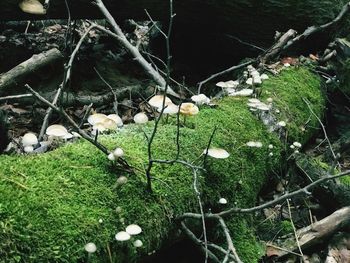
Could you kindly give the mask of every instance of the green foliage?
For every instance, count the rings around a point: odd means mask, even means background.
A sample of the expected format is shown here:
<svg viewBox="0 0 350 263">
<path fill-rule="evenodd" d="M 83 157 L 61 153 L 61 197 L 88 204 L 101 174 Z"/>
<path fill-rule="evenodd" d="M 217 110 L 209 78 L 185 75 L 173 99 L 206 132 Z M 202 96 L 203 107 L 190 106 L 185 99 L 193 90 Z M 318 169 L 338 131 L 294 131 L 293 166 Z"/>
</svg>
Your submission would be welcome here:
<svg viewBox="0 0 350 263">
<path fill-rule="evenodd" d="M 151 123 L 145 126 L 130 125 L 114 134 L 100 137 L 100 140 L 112 150 L 117 146 L 123 148 L 126 160 L 135 168 L 136 175 L 129 175 L 115 169 L 101 152 L 85 141 L 66 145 L 52 152 L 40 155 L 24 156 L 0 156 L 0 253 L 0 262 L 76 262 L 86 257 L 83 247 L 88 242 L 95 242 L 99 250 L 91 258 L 91 262 L 108 262 L 107 246 L 111 250 L 114 262 L 132 262 L 141 256 L 160 248 L 164 241 L 174 239 L 177 227 L 173 218 L 187 211 L 199 211 L 193 189 L 193 177 L 189 169 L 180 165 L 155 165 L 152 174 L 155 178 L 153 182 L 154 194 L 146 193 L 144 168 L 147 161 L 147 144 L 142 131 L 150 134 L 153 127 Z M 181 129 L 181 159 L 192 161 L 197 160 L 205 148 L 214 127 L 218 127 L 212 146 L 225 148 L 231 155 L 228 159 L 220 160 L 208 159 L 207 173 L 199 175 L 205 206 L 214 210 L 223 209 L 216 204 L 220 197 L 227 198 L 230 205 L 247 206 L 254 205 L 256 197 L 269 172 L 278 168 L 282 162 L 284 146 L 275 134 L 269 133 L 260 120 L 250 113 L 246 105 L 247 98 L 225 98 L 218 102 L 218 108 L 203 107 L 198 115 L 189 119 L 189 127 Z M 304 140 L 310 135 L 312 131 L 303 134 L 298 127 L 308 122 L 311 128 L 317 124 L 299 97 L 306 97 L 312 102 L 315 112 L 321 114 L 324 100 L 319 90 L 320 84 L 319 79 L 304 69 L 291 69 L 284 72 L 279 76 L 266 82 L 263 87 L 263 96 L 273 96 L 281 110 L 281 116 L 288 119 L 288 129 L 290 138 Z M 229 225 L 233 234 L 238 251 L 245 262 L 256 262 L 259 257 L 260 246 L 253 237 L 250 219 L 245 216 L 229 220 Z M 172 159 L 176 152 L 176 127 L 171 124 L 162 124 L 159 129 L 152 148 L 155 158 Z M 140 225 L 143 230 L 139 237 L 145 245 L 141 249 L 135 249 L 130 242 L 119 243 L 114 240 L 114 234 L 133 222 Z M 263 148 L 249 148 L 244 144 L 251 140 L 262 141 Z M 116 177 L 122 175 L 128 176 L 128 182 L 121 186 L 116 186 Z M 274 157 L 269 156 L 268 144 L 274 144 Z"/>
</svg>

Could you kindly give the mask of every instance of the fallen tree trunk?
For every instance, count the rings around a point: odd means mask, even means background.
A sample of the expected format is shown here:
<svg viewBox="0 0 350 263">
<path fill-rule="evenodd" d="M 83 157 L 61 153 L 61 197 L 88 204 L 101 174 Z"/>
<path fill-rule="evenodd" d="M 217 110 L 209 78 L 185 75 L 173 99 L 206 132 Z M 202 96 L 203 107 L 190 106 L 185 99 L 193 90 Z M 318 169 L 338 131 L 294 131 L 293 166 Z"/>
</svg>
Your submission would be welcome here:
<svg viewBox="0 0 350 263">
<path fill-rule="evenodd" d="M 61 53 L 58 49 L 54 48 L 39 54 L 34 55 L 29 59 L 20 64 L 9 71 L 0 75 L 0 95 L 6 94 L 7 90 L 6 89 L 11 87 L 12 88 L 25 85 L 23 84 L 28 81 L 27 77 L 31 74 L 37 72 L 51 64 L 53 66 L 58 62 L 62 61 L 63 57 Z"/>
<path fill-rule="evenodd" d="M 147 144 L 142 130 L 150 134 L 154 128 L 152 124 L 141 127 L 132 125 L 116 134 L 98 138 L 112 150 L 117 146 L 124 149 L 126 161 L 135 168 L 136 174 L 132 175 L 116 170 L 106 157 L 89 143 L 81 142 L 67 145 L 47 154 L 27 156 L 0 156 L 0 198 L 1 202 L 0 225 L 0 258 L 10 262 L 19 258 L 24 262 L 72 262 L 81 261 L 86 255 L 83 246 L 89 242 L 97 243 L 98 251 L 89 257 L 95 262 L 107 262 L 111 259 L 120 262 L 133 262 L 157 249 L 178 234 L 174 219 L 186 212 L 199 210 L 196 195 L 193 189 L 193 175 L 188 168 L 179 164 L 167 165 L 155 163 L 151 172 L 153 194 L 147 192 L 144 168 L 147 163 Z M 269 173 L 285 163 L 283 156 L 284 145 L 276 135 L 269 132 L 262 122 L 249 111 L 246 98 L 229 98 L 219 101 L 216 108 L 203 107 L 198 115 L 192 118 L 187 118 L 185 127 L 180 129 L 181 159 L 192 161 L 197 159 L 207 146 L 212 130 L 216 125 L 217 131 L 212 142 L 212 147 L 222 147 L 230 153 L 230 157 L 223 160 L 207 159 L 207 172 L 199 176 L 204 209 L 222 210 L 217 201 L 224 196 L 229 202 L 229 206 L 251 207 L 255 203 L 257 195 Z M 320 88 L 320 79 L 305 69 L 288 69 L 280 75 L 263 83 L 262 100 L 273 97 L 276 108 L 280 108 L 279 119 L 286 121 L 290 140 L 305 142 L 315 130 L 318 121 L 311 117 L 301 98 L 309 99 L 316 114 L 321 115 L 324 107 L 324 102 Z M 228 225 L 234 239 L 234 244 L 243 262 L 257 262 L 260 248 L 253 236 L 249 216 L 238 216 L 229 221 Z M 169 124 L 159 125 L 152 149 L 154 159 L 173 159 L 176 153 L 176 126 Z M 113 241 L 115 233 L 124 230 L 129 223 L 141 225 L 142 233 L 126 243 Z M 251 140 L 261 141 L 264 147 L 258 148 L 247 147 L 246 143 Z M 124 185 L 116 184 L 116 176 L 127 175 L 127 181 Z M 142 240 L 144 246 L 136 249 L 131 242 L 137 239 Z M 269 156 L 268 144 L 273 144 L 273 156 Z M 308 122 L 305 133 L 299 128 Z"/>
</svg>

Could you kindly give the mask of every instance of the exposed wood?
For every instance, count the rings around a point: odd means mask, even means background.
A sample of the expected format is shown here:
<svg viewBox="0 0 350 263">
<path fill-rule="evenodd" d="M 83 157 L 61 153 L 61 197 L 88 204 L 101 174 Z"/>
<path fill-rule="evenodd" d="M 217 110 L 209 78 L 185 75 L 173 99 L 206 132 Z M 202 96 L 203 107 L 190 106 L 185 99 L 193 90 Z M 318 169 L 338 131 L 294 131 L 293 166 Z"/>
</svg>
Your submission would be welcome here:
<svg viewBox="0 0 350 263">
<path fill-rule="evenodd" d="M 299 239 L 300 248 L 304 249 L 316 244 L 324 241 L 324 239 L 330 236 L 340 229 L 346 226 L 350 223 L 350 206 L 348 206 L 338 210 L 332 214 L 317 222 L 304 228 L 298 230 L 297 235 Z M 294 237 L 286 240 L 282 244 L 278 245 L 286 249 L 279 252 L 279 257 L 287 256 L 290 253 L 285 250 L 294 251 L 298 251 Z"/>
<path fill-rule="evenodd" d="M 38 71 L 51 64 L 54 64 L 62 60 L 63 56 L 59 50 L 54 48 L 47 51 L 34 55 L 29 59 L 23 62 L 17 66 L 5 73 L 0 75 L 0 95 L 6 94 L 7 88 L 24 84 L 26 77 L 31 74 Z"/>
</svg>

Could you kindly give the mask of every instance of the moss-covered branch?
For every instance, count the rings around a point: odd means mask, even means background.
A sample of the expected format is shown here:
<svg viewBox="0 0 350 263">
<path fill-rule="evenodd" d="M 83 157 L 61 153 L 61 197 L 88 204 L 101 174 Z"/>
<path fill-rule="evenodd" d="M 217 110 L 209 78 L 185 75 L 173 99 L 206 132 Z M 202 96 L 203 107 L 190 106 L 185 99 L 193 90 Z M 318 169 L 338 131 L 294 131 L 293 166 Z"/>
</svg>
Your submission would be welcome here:
<svg viewBox="0 0 350 263">
<path fill-rule="evenodd" d="M 193 180 L 191 170 L 180 164 L 166 165 L 154 164 L 152 175 L 158 180 L 153 180 L 153 194 L 147 193 L 145 185 L 146 180 L 144 170 L 147 159 L 147 143 L 141 130 L 142 128 L 149 134 L 152 130 L 152 123 L 145 127 L 131 125 L 112 135 L 100 139 L 111 149 L 122 147 L 128 162 L 139 169 L 139 173 L 129 177 L 125 185 L 116 185 L 117 176 L 128 175 L 115 171 L 105 156 L 90 144 L 83 141 L 65 146 L 47 154 L 20 157 L 16 156 L 0 156 L 0 255 L 0 262 L 75 262 L 85 257 L 84 245 L 89 242 L 97 243 L 98 250 L 91 259 L 95 262 L 108 262 L 108 251 L 112 251 L 112 257 L 115 262 L 132 262 L 141 256 L 160 248 L 163 243 L 173 238 L 177 228 L 173 221 L 175 217 L 189 211 L 198 211 L 197 202 L 192 186 Z M 218 126 L 212 145 L 226 149 L 231 154 L 228 159 L 220 160 L 208 159 L 207 173 L 199 176 L 206 209 L 219 210 L 217 202 L 221 196 L 241 207 L 247 207 L 254 204 L 258 193 L 269 173 L 278 170 L 284 162 L 283 152 L 286 147 L 275 134 L 268 132 L 266 127 L 248 109 L 245 98 L 224 98 L 216 108 L 202 108 L 199 114 L 187 121 L 187 127 L 180 130 L 181 159 L 192 161 L 198 158 L 206 147 L 213 127 Z M 316 113 L 322 115 L 324 100 L 320 90 L 320 79 L 304 68 L 285 70 L 280 76 L 266 81 L 263 87 L 263 99 L 271 96 L 280 112 L 278 118 L 287 122 L 288 140 L 305 142 L 313 133 L 317 124 L 301 97 L 307 98 Z M 255 262 L 258 257 L 259 246 L 254 240 L 248 218 L 236 218 L 227 224 L 233 234 L 235 245 L 244 262 Z M 159 127 L 153 146 L 155 158 L 172 159 L 176 153 L 176 125 L 164 124 Z M 144 231 L 138 236 L 144 243 L 144 247 L 136 249 L 131 242 L 123 243 L 113 241 L 115 233 L 134 223 L 140 225 Z M 263 148 L 246 148 L 245 143 L 252 140 L 263 142 Z M 268 144 L 273 144 L 273 156 L 269 156 Z"/>
</svg>

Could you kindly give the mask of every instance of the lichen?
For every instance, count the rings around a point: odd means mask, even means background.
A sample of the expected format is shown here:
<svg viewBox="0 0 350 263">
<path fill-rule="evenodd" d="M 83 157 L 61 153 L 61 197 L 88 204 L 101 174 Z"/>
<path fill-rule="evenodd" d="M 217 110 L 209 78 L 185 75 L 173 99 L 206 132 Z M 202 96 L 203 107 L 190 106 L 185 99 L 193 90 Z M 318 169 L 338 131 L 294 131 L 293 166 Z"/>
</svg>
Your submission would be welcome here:
<svg viewBox="0 0 350 263">
<path fill-rule="evenodd" d="M 112 150 L 117 146 L 123 148 L 126 160 L 135 168 L 135 174 L 128 174 L 115 168 L 102 153 L 85 141 L 69 144 L 52 152 L 40 155 L 18 156 L 0 156 L 0 163 L 0 262 L 76 262 L 86 257 L 83 246 L 90 241 L 96 243 L 98 250 L 91 258 L 92 262 L 109 262 L 109 250 L 114 262 L 132 262 L 141 256 L 160 248 L 165 240 L 171 240 L 176 231 L 175 217 L 187 211 L 198 211 L 197 203 L 193 188 L 193 175 L 189 169 L 179 164 L 169 165 L 156 164 L 152 170 L 154 192 L 151 194 L 146 191 L 145 166 L 147 162 L 147 144 L 142 131 L 150 134 L 154 123 L 143 126 L 131 125 L 111 135 L 101 137 L 100 140 Z M 219 160 L 207 158 L 207 173 L 201 173 L 199 177 L 205 209 L 221 210 L 217 202 L 220 197 L 225 197 L 230 204 L 247 207 L 254 205 L 257 195 L 270 171 L 277 170 L 283 161 L 284 145 L 276 135 L 268 132 L 260 120 L 250 113 L 246 105 L 246 98 L 225 98 L 218 102 L 218 108 L 203 107 L 198 115 L 188 119 L 190 125 L 181 129 L 180 137 L 181 145 L 181 160 L 196 161 L 206 147 L 213 128 L 217 129 L 212 145 L 226 149 L 231 155 L 228 159 Z M 316 121 L 302 103 L 300 97 L 306 97 L 313 103 L 315 112 L 320 115 L 322 111 L 324 101 L 320 92 L 320 80 L 305 69 L 291 69 L 266 82 L 263 87 L 263 96 L 274 96 L 284 116 L 289 119 L 290 138 L 307 139 L 306 134 L 301 133 L 298 127 L 308 121 L 310 127 L 318 126 Z M 255 239 L 252 231 L 254 228 L 249 217 L 234 216 L 232 220 L 228 220 L 238 251 L 244 262 L 257 262 L 262 248 Z M 152 148 L 154 158 L 173 159 L 176 152 L 176 127 L 171 124 L 161 124 Z M 135 249 L 130 242 L 121 243 L 114 240 L 114 234 L 133 222 L 140 225 L 144 231 L 137 237 L 144 242 L 143 248 Z M 244 144 L 252 139 L 263 142 L 263 148 L 250 148 Z M 128 182 L 121 186 L 116 186 L 116 178 L 121 175 L 128 176 Z M 274 144 L 273 157 L 269 156 L 268 144 Z"/>
</svg>

